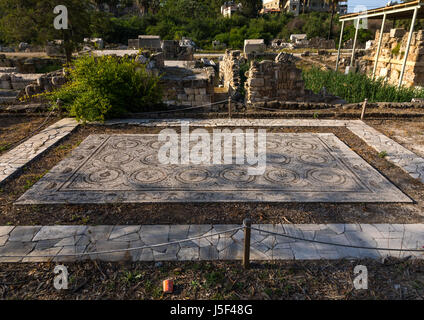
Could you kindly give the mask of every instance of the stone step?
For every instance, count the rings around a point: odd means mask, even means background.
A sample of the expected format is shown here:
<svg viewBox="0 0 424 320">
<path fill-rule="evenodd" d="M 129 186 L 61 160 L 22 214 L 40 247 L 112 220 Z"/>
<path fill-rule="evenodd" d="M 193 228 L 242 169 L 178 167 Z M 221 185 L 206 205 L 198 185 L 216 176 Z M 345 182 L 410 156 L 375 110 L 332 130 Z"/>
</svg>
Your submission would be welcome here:
<svg viewBox="0 0 424 320">
<path fill-rule="evenodd" d="M 16 102 L 17 98 L 17 94 L 16 96 L 0 96 L 0 104 L 3 103 L 11 103 Z"/>
<path fill-rule="evenodd" d="M 0 89 L 0 97 L 16 97 L 18 95 L 19 91 L 11 90 L 4 89 L 6 90 L 4 90 Z"/>
<path fill-rule="evenodd" d="M 0 73 L 10 73 L 17 72 L 17 68 L 15 67 L 0 67 Z"/>
</svg>

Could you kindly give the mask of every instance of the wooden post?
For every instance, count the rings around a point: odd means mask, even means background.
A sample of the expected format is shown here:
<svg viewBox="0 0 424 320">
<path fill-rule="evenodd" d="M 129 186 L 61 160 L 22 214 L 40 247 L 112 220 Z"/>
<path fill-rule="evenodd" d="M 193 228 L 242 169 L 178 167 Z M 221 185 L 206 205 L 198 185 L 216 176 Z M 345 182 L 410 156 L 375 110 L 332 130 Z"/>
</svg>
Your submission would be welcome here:
<svg viewBox="0 0 424 320">
<path fill-rule="evenodd" d="M 243 222 L 244 226 L 245 226 L 244 231 L 244 249 L 243 262 L 243 266 L 245 269 L 249 269 L 250 265 L 250 252 L 251 232 L 251 221 L 249 218 L 245 218 Z"/>
<path fill-rule="evenodd" d="M 363 120 L 365 115 L 367 102 L 367 98 L 366 98 L 363 103 L 361 116 L 361 120 Z"/>
</svg>

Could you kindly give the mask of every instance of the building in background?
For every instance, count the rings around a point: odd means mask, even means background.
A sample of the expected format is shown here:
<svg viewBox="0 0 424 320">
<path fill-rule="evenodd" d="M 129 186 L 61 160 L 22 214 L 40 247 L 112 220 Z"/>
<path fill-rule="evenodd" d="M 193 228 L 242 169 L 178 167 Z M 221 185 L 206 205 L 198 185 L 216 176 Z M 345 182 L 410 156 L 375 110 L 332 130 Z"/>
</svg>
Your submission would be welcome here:
<svg viewBox="0 0 424 320">
<path fill-rule="evenodd" d="M 263 8 L 260 13 L 262 14 L 269 13 L 277 13 L 281 12 L 290 13 L 297 15 L 301 13 L 314 12 L 330 12 L 331 8 L 327 2 L 323 0 L 264 0 L 263 4 Z M 336 8 L 336 13 L 342 14 L 346 14 L 348 8 L 347 1 L 341 1 Z"/>
<path fill-rule="evenodd" d="M 231 18 L 232 14 L 238 11 L 241 11 L 242 7 L 242 5 L 241 3 L 237 3 L 233 1 L 227 1 L 229 2 L 225 2 L 221 7 L 221 14 L 225 17 Z"/>
</svg>

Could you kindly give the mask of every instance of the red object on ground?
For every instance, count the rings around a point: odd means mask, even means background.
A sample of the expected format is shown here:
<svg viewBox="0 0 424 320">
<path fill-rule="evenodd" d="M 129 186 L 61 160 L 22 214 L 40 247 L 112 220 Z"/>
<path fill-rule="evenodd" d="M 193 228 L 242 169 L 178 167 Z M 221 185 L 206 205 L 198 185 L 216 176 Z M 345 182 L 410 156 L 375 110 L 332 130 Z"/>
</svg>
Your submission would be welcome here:
<svg viewBox="0 0 424 320">
<path fill-rule="evenodd" d="M 164 280 L 163 283 L 163 292 L 166 293 L 172 293 L 173 291 L 173 280 Z"/>
</svg>

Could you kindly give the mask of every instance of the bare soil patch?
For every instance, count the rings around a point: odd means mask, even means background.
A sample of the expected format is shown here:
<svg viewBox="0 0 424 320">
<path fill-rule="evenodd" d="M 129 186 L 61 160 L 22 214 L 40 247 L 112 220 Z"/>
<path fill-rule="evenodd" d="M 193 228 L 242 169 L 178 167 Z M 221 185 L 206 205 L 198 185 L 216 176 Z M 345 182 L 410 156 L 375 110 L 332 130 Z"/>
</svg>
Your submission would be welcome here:
<svg viewBox="0 0 424 320">
<path fill-rule="evenodd" d="M 40 128 L 41 130 L 55 122 L 56 122 L 60 119 L 56 117 L 52 117 L 48 119 L 44 124 L 46 117 L 14 116 L 2 116 L 0 119 L 0 155 L 8 151 L 15 146 L 16 142 L 27 138 L 36 130 Z"/>
<path fill-rule="evenodd" d="M 47 152 L 35 162 L 27 166 L 20 175 L 0 187 L 0 225 L 21 225 L 88 224 L 92 225 L 107 224 L 220 224 L 240 223 L 249 214 L 254 223 L 423 223 L 423 214 L 424 184 L 408 175 L 398 167 L 379 157 L 377 152 L 365 144 L 362 140 L 345 128 L 308 127 L 264 128 L 271 132 L 332 132 L 375 168 L 414 200 L 415 204 L 377 204 L 287 203 L 212 203 L 138 204 L 88 205 L 54 205 L 14 206 L 14 202 L 49 170 L 62 160 L 90 134 L 101 133 L 157 133 L 163 128 L 153 128 L 123 125 L 110 127 L 90 125 L 80 127 L 59 145 Z"/>
<path fill-rule="evenodd" d="M 69 275 L 69 290 L 56 290 L 53 286 L 55 264 L 46 263 L 8 264 L 0 264 L 0 299 L 58 299 L 62 300 L 85 299 L 164 299 L 168 300 L 183 299 L 197 300 L 208 299 L 246 299 L 259 300 L 280 299 L 298 300 L 325 299 L 350 300 L 357 299 L 424 299 L 424 261 L 392 259 L 382 262 L 371 260 L 349 261 L 345 260 L 331 261 L 286 261 L 253 263 L 250 270 L 243 269 L 240 262 L 167 262 L 158 266 L 153 263 L 108 263 L 91 261 L 67 264 Z M 353 286 L 354 267 L 360 264 L 368 268 L 368 290 L 355 290 Z M 163 295 L 162 290 L 162 281 L 170 278 L 174 280 L 174 293 Z"/>
<path fill-rule="evenodd" d="M 421 119 L 397 120 L 387 120 L 379 120 L 381 121 L 373 120 L 367 121 L 367 123 L 394 140 L 408 149 L 416 153 L 422 157 L 424 157 L 424 121 Z"/>
</svg>

